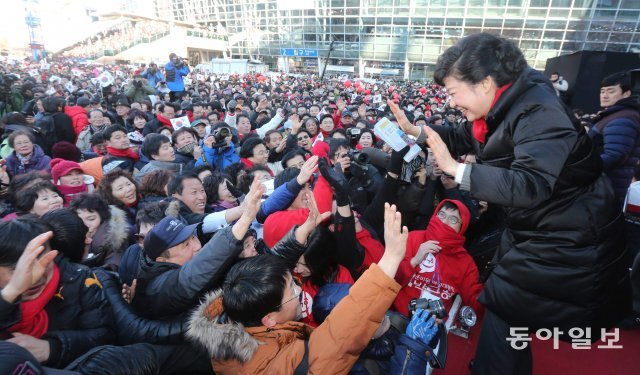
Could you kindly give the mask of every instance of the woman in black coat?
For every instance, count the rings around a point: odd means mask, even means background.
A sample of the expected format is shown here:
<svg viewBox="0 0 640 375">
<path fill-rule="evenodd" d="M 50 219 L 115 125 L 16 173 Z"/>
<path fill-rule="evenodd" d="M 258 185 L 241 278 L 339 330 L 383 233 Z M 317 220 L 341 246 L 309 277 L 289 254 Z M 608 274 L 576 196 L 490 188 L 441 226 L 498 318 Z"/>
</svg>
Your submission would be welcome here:
<svg viewBox="0 0 640 375">
<path fill-rule="evenodd" d="M 394 103 L 389 104 L 404 130 L 427 142 L 442 170 L 456 179 L 462 190 L 469 191 L 473 198 L 505 207 L 506 225 L 494 263 L 495 267 L 480 298 L 487 309 L 473 370 L 473 374 L 531 374 L 531 350 L 515 350 L 506 339 L 512 327 L 528 327 L 533 334 L 537 329 L 558 327 L 565 341 L 570 328 L 591 328 L 594 342 L 599 339 L 603 329 L 609 329 L 624 316 L 629 306 L 629 283 L 625 249 L 619 230 L 622 229 L 611 183 L 602 173 L 602 163 L 583 128 L 572 121 L 572 116 L 558 98 L 547 78 L 528 66 L 520 50 L 510 41 L 489 34 L 481 33 L 464 38 L 439 57 L 434 80 L 447 88 L 451 106 L 462 111 L 469 121 L 466 125 L 454 128 L 412 126 Z M 467 165 L 457 163 L 450 154 L 461 155 L 475 151 L 479 164 Z"/>
</svg>

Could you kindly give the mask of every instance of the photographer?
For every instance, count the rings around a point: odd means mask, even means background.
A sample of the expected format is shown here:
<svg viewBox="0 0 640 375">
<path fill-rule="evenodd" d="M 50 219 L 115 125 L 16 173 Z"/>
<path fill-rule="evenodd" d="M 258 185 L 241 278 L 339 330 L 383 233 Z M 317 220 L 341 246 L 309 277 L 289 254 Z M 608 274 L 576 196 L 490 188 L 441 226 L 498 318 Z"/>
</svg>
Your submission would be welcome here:
<svg viewBox="0 0 640 375">
<path fill-rule="evenodd" d="M 148 95 L 154 95 L 157 93 L 155 89 L 147 83 L 147 79 L 144 79 L 142 75 L 136 75 L 132 81 L 129 84 L 125 91 L 125 95 L 128 97 L 131 102 L 135 101 L 140 102 L 146 99 L 148 99 Z"/>
<path fill-rule="evenodd" d="M 158 68 L 157 64 L 153 63 L 149 63 L 149 68 L 139 74 L 141 77 L 146 79 L 149 86 L 154 87 L 160 82 L 164 79 L 162 72 Z"/>
<path fill-rule="evenodd" d="M 240 161 L 240 157 L 236 154 L 234 145 L 232 141 L 233 135 L 229 126 L 223 122 L 219 122 L 212 127 L 211 134 L 204 138 L 203 154 L 196 162 L 195 167 L 203 165 L 209 165 L 213 168 L 220 171 L 232 164 Z"/>
<path fill-rule="evenodd" d="M 165 66 L 165 80 L 170 91 L 170 96 L 172 101 L 175 101 L 177 95 L 185 91 L 183 77 L 189 73 L 189 68 L 185 61 L 174 53 L 171 53 L 169 57 L 170 61 Z"/>
</svg>

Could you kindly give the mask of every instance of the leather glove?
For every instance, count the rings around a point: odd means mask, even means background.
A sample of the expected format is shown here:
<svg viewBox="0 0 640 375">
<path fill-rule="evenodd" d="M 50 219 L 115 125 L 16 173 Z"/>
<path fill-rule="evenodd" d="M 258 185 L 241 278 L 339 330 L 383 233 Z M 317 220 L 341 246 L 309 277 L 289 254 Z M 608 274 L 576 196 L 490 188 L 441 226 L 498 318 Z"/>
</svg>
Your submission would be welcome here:
<svg viewBox="0 0 640 375">
<path fill-rule="evenodd" d="M 236 198 L 239 198 L 245 194 L 240 190 L 237 188 L 227 180 L 226 183 L 227 188 L 232 195 Z"/>
<path fill-rule="evenodd" d="M 409 146 L 407 146 L 399 152 L 393 151 L 391 155 L 387 169 L 388 173 L 393 173 L 399 175 L 401 174 L 404 160 L 403 159 L 409 150 Z"/>
<path fill-rule="evenodd" d="M 332 169 L 325 158 L 320 158 L 318 162 L 318 166 L 321 174 L 328 182 L 333 189 L 336 202 L 339 207 L 349 205 L 349 185 L 347 180 L 342 171 L 340 164 L 338 164 Z"/>
<path fill-rule="evenodd" d="M 428 346 L 431 341 L 438 332 L 438 327 L 436 324 L 435 316 L 431 315 L 428 310 L 417 309 L 406 329 L 406 335 L 413 339 L 419 340 Z"/>
</svg>

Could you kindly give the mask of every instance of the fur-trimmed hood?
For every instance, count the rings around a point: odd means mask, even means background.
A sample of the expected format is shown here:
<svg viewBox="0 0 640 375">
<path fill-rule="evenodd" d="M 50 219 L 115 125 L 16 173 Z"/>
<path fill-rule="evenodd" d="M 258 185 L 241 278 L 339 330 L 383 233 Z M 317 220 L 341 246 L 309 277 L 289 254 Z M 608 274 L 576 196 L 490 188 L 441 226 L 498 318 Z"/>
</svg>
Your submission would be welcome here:
<svg viewBox="0 0 640 375">
<path fill-rule="evenodd" d="M 218 290 L 207 294 L 204 300 L 192 314 L 189 320 L 186 336 L 206 348 L 211 358 L 217 361 L 222 361 L 235 360 L 241 363 L 245 363 L 251 359 L 257 350 L 260 343 L 247 332 L 242 324 L 232 322 L 227 317 L 223 310 L 222 303 L 222 291 Z"/>
<path fill-rule="evenodd" d="M 111 217 L 108 222 L 101 224 L 93 237 L 93 241 L 91 247 L 91 251 L 96 254 L 104 252 L 123 252 L 128 245 L 130 230 L 126 212 L 116 206 L 110 205 L 109 208 Z"/>
</svg>

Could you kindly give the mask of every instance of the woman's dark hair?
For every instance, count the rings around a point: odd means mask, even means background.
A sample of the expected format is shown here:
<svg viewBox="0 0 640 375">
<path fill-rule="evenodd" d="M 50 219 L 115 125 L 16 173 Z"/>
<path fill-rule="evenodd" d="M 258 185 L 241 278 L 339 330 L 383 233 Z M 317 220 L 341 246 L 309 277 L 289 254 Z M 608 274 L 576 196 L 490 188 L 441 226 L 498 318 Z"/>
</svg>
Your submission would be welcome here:
<svg viewBox="0 0 640 375">
<path fill-rule="evenodd" d="M 234 185 L 245 194 L 249 192 L 251 185 L 255 176 L 255 172 L 262 171 L 267 173 L 271 172 L 269 168 L 263 165 L 256 164 L 252 168 L 248 169 L 246 174 L 242 175 L 239 179 L 239 183 Z"/>
<path fill-rule="evenodd" d="M 202 182 L 207 196 L 207 204 L 216 204 L 220 199 L 218 193 L 218 189 L 220 184 L 221 185 L 231 178 L 225 174 L 215 173 L 207 177 L 206 176 Z"/>
<path fill-rule="evenodd" d="M 307 249 L 304 253 L 305 263 L 311 274 L 309 278 L 314 285 L 319 288 L 327 283 L 334 282 L 339 270 L 336 251 L 337 245 L 335 238 L 328 228 L 320 226 L 316 228 L 309 237 Z"/>
<path fill-rule="evenodd" d="M 81 218 L 71 208 L 60 208 L 46 213 L 40 218 L 52 229 L 54 235 L 50 242 L 51 248 L 59 251 L 69 258 L 72 262 L 81 263 L 84 253 L 85 240 L 88 229 Z"/>
<path fill-rule="evenodd" d="M 318 126 L 319 128 L 319 121 L 314 117 L 310 117 L 306 119 L 305 119 L 302 126 L 303 129 L 308 130 L 307 127 L 307 123 L 310 122 L 314 122 L 317 128 Z"/>
<path fill-rule="evenodd" d="M 371 128 L 371 124 L 368 120 L 362 119 L 361 118 L 356 121 L 355 125 L 361 124 L 365 125 L 365 128 L 363 129 L 369 129 Z"/>
<path fill-rule="evenodd" d="M 462 81 L 472 84 L 476 84 L 490 75 L 499 87 L 516 80 L 527 67 L 527 63 L 523 55 L 514 42 L 510 40 L 486 33 L 476 33 L 460 39 L 454 46 L 450 47 L 438 58 L 434 75 L 435 82 L 440 85 L 444 85 L 444 79 L 450 76 Z"/>
<path fill-rule="evenodd" d="M 26 118 L 22 113 L 18 112 L 11 112 L 7 113 L 3 116 L 2 117 L 0 121 L 3 125 L 7 125 L 14 124 L 27 126 L 29 125 L 27 122 Z"/>
<path fill-rule="evenodd" d="M 14 146 L 15 138 L 22 135 L 23 136 L 27 136 L 31 142 L 35 145 L 36 139 L 35 141 L 35 136 L 30 132 L 28 132 L 24 130 L 18 130 L 14 131 L 9 135 L 8 140 L 9 145 L 11 148 L 15 148 Z"/>
<path fill-rule="evenodd" d="M 229 165 L 223 169 L 223 173 L 229 176 L 232 183 L 237 186 L 239 182 L 239 176 L 240 176 L 245 173 L 247 169 L 246 167 L 243 163 L 239 162 L 235 163 L 233 163 Z"/>
<path fill-rule="evenodd" d="M 147 118 L 147 117 L 145 113 L 138 109 L 132 109 L 128 112 L 127 116 L 127 120 L 131 122 L 133 122 L 136 117 L 138 117 L 144 119 L 146 122 Z"/>
<path fill-rule="evenodd" d="M 17 197 L 22 194 L 23 190 L 39 182 L 44 181 L 51 181 L 51 176 L 48 172 L 44 171 L 32 171 L 24 174 L 20 174 L 13 177 L 10 182 L 8 188 L 9 196 L 9 200 L 12 204 L 16 204 Z"/>
<path fill-rule="evenodd" d="M 143 196 L 166 196 L 165 189 L 168 185 L 173 176 L 173 172 L 165 169 L 158 169 L 149 173 L 144 176 L 141 182 L 140 193 Z"/>
<path fill-rule="evenodd" d="M 308 138 L 312 138 L 313 136 L 308 130 L 304 129 L 300 129 L 296 135 L 294 135 L 296 138 L 297 141 L 297 135 L 299 135 L 301 133 L 305 133 L 310 137 Z"/>
<path fill-rule="evenodd" d="M 105 174 L 101 180 L 97 190 L 98 194 L 110 205 L 115 205 L 121 208 L 125 206 L 121 201 L 113 196 L 112 189 L 112 185 L 114 181 L 121 177 L 125 177 L 135 185 L 137 193 L 139 191 L 139 187 L 137 185 L 130 172 L 123 170 L 119 168 L 115 168 L 115 169 Z"/>
<path fill-rule="evenodd" d="M 214 172 L 213 168 L 208 164 L 203 164 L 199 166 L 198 166 L 193 169 L 193 172 L 198 175 L 203 172 L 208 171 L 212 173 Z"/>
<path fill-rule="evenodd" d="M 330 132 L 330 138 L 334 138 L 333 136 L 336 134 L 341 134 L 346 140 L 347 136 L 346 131 L 343 129 L 337 128 L 339 129 L 335 129 Z"/>
<path fill-rule="evenodd" d="M 174 131 L 174 129 L 172 127 L 164 126 L 160 126 L 155 133 L 161 134 L 162 130 L 168 130 L 172 135 Z"/>
<path fill-rule="evenodd" d="M 37 236 L 50 230 L 41 220 L 33 215 L 0 222 L 0 249 L 0 266 L 9 267 L 15 266 L 30 241 Z"/>
<path fill-rule="evenodd" d="M 81 209 L 84 210 L 97 213 L 100 218 L 102 224 L 106 222 L 111 219 L 111 215 L 108 203 L 99 195 L 96 193 L 85 193 L 76 195 L 70 204 L 70 208 L 76 212 Z"/>
<path fill-rule="evenodd" d="M 358 137 L 358 142 L 364 133 L 368 133 L 371 135 L 372 139 L 372 146 L 375 147 L 376 141 L 375 135 L 374 135 L 373 131 L 367 128 L 363 129 L 362 128 L 360 134 Z"/>
<path fill-rule="evenodd" d="M 23 214 L 30 212 L 38 198 L 38 193 L 44 190 L 48 190 L 52 191 L 56 193 L 62 198 L 62 195 L 54 184 L 50 181 L 40 181 L 24 189 L 20 194 L 15 197 L 15 204 L 16 212 Z"/>
<path fill-rule="evenodd" d="M 142 150 L 143 154 L 154 160 L 153 155 L 157 156 L 161 147 L 166 143 L 171 144 L 171 140 L 166 136 L 161 134 L 156 134 L 152 133 L 145 136 L 142 146 Z"/>
<path fill-rule="evenodd" d="M 223 307 L 230 319 L 247 327 L 260 326 L 262 318 L 271 312 L 280 311 L 282 301 L 286 287 L 286 275 L 290 273 L 287 263 L 280 257 L 272 255 L 261 255 L 244 260 L 233 266 L 227 274 L 223 286 Z"/>
<path fill-rule="evenodd" d="M 254 151 L 253 151 L 255 147 L 261 144 L 266 146 L 263 140 L 262 140 L 258 137 L 253 137 L 245 140 L 242 145 L 240 151 L 240 157 L 242 158 L 246 158 L 254 156 Z"/>
</svg>

